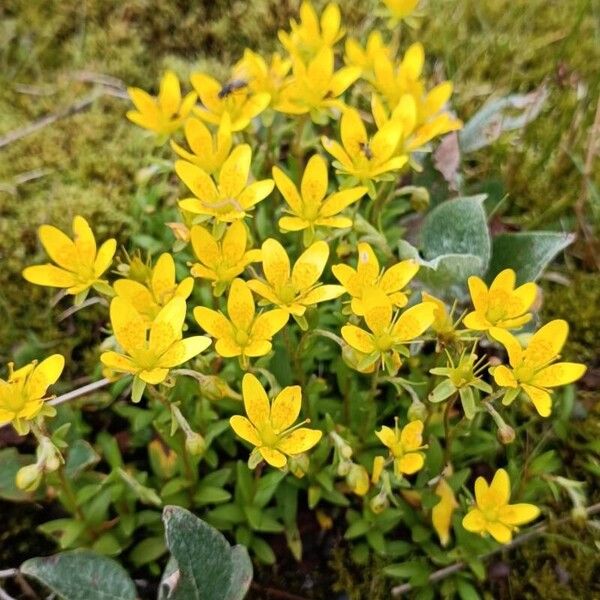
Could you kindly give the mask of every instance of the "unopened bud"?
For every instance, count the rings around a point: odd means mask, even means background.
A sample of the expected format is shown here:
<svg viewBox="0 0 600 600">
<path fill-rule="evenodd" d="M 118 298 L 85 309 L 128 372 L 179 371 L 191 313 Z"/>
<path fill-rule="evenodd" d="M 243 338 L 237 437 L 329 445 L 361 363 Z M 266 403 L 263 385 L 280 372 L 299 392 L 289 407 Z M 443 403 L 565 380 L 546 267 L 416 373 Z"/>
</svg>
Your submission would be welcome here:
<svg viewBox="0 0 600 600">
<path fill-rule="evenodd" d="M 588 514 L 584 506 L 579 505 L 574 507 L 571 511 L 571 517 L 575 522 L 580 523 L 585 523 L 588 519 Z"/>
<path fill-rule="evenodd" d="M 190 231 L 187 226 L 183 223 L 175 222 L 165 223 L 171 230 L 176 240 L 187 243 L 190 238 Z"/>
<path fill-rule="evenodd" d="M 310 464 L 309 457 L 305 454 L 300 454 L 292 456 L 288 459 L 288 466 L 290 471 L 293 475 L 299 479 L 305 476 L 308 472 Z"/>
<path fill-rule="evenodd" d="M 38 463 L 44 471 L 48 473 L 53 472 L 59 469 L 62 462 L 62 457 L 59 451 L 54 444 L 49 438 L 44 436 L 40 439 L 37 451 Z"/>
<path fill-rule="evenodd" d="M 42 469 L 37 463 L 21 467 L 17 473 L 15 482 L 18 489 L 28 492 L 34 492 L 39 486 L 42 479 Z"/>
<path fill-rule="evenodd" d="M 497 437 L 500 442 L 505 445 L 512 443 L 515 439 L 515 432 L 513 428 L 506 424 L 498 428 Z"/>
<path fill-rule="evenodd" d="M 378 514 L 382 512 L 389 506 L 389 502 L 386 494 L 382 491 L 371 499 L 369 505 L 372 511 L 376 514 Z"/>
<path fill-rule="evenodd" d="M 425 421 L 427 417 L 427 409 L 424 403 L 419 400 L 415 399 L 409 407 L 407 412 L 407 416 L 409 421 L 414 421 L 416 420 Z"/>
<path fill-rule="evenodd" d="M 160 477 L 164 479 L 169 479 L 173 477 L 177 470 L 177 454 L 171 449 L 167 447 L 158 439 L 155 439 L 150 442 L 148 448 L 150 463 L 154 472 Z"/>
<path fill-rule="evenodd" d="M 138 282 L 144 284 L 152 277 L 152 270 L 150 266 L 142 260 L 140 256 L 136 253 L 130 260 L 127 271 L 127 278 Z"/>
<path fill-rule="evenodd" d="M 347 460 L 341 460 L 338 465 L 337 470 L 337 474 L 342 477 L 343 477 L 347 476 L 350 471 L 353 464 L 351 461 Z"/>
<path fill-rule="evenodd" d="M 362 465 L 352 464 L 352 465 L 346 477 L 346 481 L 347 483 L 354 493 L 360 496 L 364 496 L 369 490 L 369 476 L 367 470 Z"/>
<path fill-rule="evenodd" d="M 424 187 L 414 187 L 411 194 L 410 199 L 410 203 L 412 208 L 417 212 L 424 212 L 429 207 L 430 201 L 430 196 L 428 190 Z"/>
<path fill-rule="evenodd" d="M 214 375 L 206 375 L 200 384 L 200 391 L 203 396 L 212 401 L 218 401 L 227 398 L 237 398 L 238 394 L 231 389 L 228 384 L 219 377 Z"/>
<path fill-rule="evenodd" d="M 191 432 L 186 435 L 185 446 L 188 453 L 195 456 L 200 456 L 205 452 L 206 448 L 206 444 L 204 438 L 199 434 L 195 432 Z"/>
</svg>

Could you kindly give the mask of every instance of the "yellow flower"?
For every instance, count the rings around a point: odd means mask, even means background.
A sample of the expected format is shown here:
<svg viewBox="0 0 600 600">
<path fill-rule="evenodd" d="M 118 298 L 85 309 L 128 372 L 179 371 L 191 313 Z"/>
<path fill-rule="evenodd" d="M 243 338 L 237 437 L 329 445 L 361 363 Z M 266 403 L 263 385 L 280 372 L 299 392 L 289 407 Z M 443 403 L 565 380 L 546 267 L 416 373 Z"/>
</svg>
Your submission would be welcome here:
<svg viewBox="0 0 600 600">
<path fill-rule="evenodd" d="M 328 182 L 327 162 L 320 156 L 315 154 L 311 157 L 303 174 L 300 191 L 290 178 L 278 167 L 273 167 L 273 178 L 277 187 L 286 201 L 292 216 L 284 216 L 279 221 L 280 228 L 284 231 L 297 231 L 307 229 L 314 233 L 315 227 L 347 228 L 352 226 L 352 220 L 348 217 L 338 215 L 342 210 L 362 197 L 368 190 L 364 187 L 357 187 L 336 192 L 327 196 Z"/>
<path fill-rule="evenodd" d="M 291 32 L 279 31 L 278 36 L 282 44 L 292 56 L 304 62 L 308 62 L 318 54 L 321 49 L 325 48 L 329 49 L 344 36 L 344 31 L 341 27 L 341 15 L 339 7 L 331 2 L 324 10 L 320 19 L 310 1 L 304 0 L 300 7 L 300 24 L 292 19 L 290 22 Z"/>
<path fill-rule="evenodd" d="M 361 182 L 376 181 L 383 175 L 388 172 L 401 169 L 406 163 L 408 159 L 407 155 L 399 156 L 394 156 L 402 134 L 402 125 L 396 121 L 390 121 L 380 128 L 372 137 L 368 136 L 365 126 L 357 110 L 353 108 L 345 108 L 341 120 L 340 132 L 342 144 L 323 136 L 322 140 L 323 148 L 337 160 L 333 163 L 338 172 L 348 175 Z"/>
<path fill-rule="evenodd" d="M 30 429 L 29 422 L 39 415 L 52 416 L 57 413 L 54 408 L 45 404 L 47 388 L 58 380 L 64 368 L 64 357 L 59 354 L 54 354 L 39 363 L 35 361 L 15 371 L 13 362 L 8 364 L 8 377 L 6 381 L 0 378 L 0 427 L 10 422 L 20 435 L 26 435 Z"/>
<path fill-rule="evenodd" d="M 416 10 L 419 0 L 383 0 L 390 13 L 389 27 L 393 27 L 396 26 L 404 19 L 412 14 Z"/>
<path fill-rule="evenodd" d="M 210 175 L 216 173 L 221 167 L 229 155 L 232 145 L 232 139 L 230 123 L 228 114 L 224 116 L 219 125 L 218 131 L 214 137 L 206 125 L 197 118 L 189 118 L 186 122 L 184 128 L 186 140 L 192 151 L 191 154 L 172 140 L 171 147 L 183 159 L 199 167 Z"/>
<path fill-rule="evenodd" d="M 268 107 L 271 98 L 268 93 L 255 94 L 249 89 L 247 79 L 233 79 L 222 85 L 215 78 L 203 73 L 196 73 L 191 76 L 190 80 L 203 106 L 195 108 L 195 114 L 208 123 L 219 125 L 227 114 L 230 123 L 231 131 L 236 132 L 245 129 L 250 123 L 252 119 L 256 117 Z"/>
<path fill-rule="evenodd" d="M 262 245 L 262 264 L 266 281 L 252 280 L 247 283 L 250 289 L 289 314 L 301 317 L 305 313 L 306 308 L 318 303 L 336 298 L 345 292 L 340 285 L 322 285 L 319 280 L 326 265 L 329 255 L 329 246 L 323 241 L 315 242 L 306 250 L 302 253 L 292 268 L 290 268 L 290 260 L 284 248 L 276 239 L 268 238 Z"/>
<path fill-rule="evenodd" d="M 393 308 L 389 297 L 382 291 L 375 289 L 367 293 L 363 299 L 364 319 L 370 331 L 365 330 L 355 325 L 349 324 L 342 327 L 341 333 L 344 340 L 353 348 L 367 357 L 359 366 L 361 371 L 380 360 L 390 372 L 396 373 L 401 364 L 400 354 L 409 355 L 406 344 L 416 339 L 430 326 L 434 319 L 434 305 L 429 303 L 418 304 L 401 313 L 399 317 L 393 319 Z"/>
<path fill-rule="evenodd" d="M 484 331 L 493 328 L 512 329 L 519 328 L 531 320 L 532 316 L 528 311 L 534 303 L 537 293 L 537 287 L 535 283 L 531 282 L 523 284 L 515 289 L 516 274 L 512 269 L 506 269 L 499 273 L 489 287 L 478 277 L 474 276 L 469 277 L 468 284 L 471 297 L 475 310 L 467 314 L 463 321 L 465 326 L 470 329 Z"/>
<path fill-rule="evenodd" d="M 253 207 L 272 192 L 274 185 L 273 180 L 267 179 L 248 184 L 252 154 L 251 147 L 245 143 L 236 147 L 222 165 L 219 173 L 217 185 L 206 171 L 186 161 L 177 161 L 174 166 L 178 175 L 196 197 L 179 200 L 180 208 L 194 214 L 210 216 L 221 222 L 230 222 L 244 218 Z"/>
<path fill-rule="evenodd" d="M 72 240 L 60 230 L 53 226 L 47 225 L 40 226 L 38 233 L 41 243 L 49 256 L 58 266 L 51 264 L 38 265 L 25 268 L 22 276 L 28 281 L 35 284 L 66 289 L 68 294 L 76 295 L 78 302 L 82 300 L 90 287 L 106 285 L 105 281 L 100 279 L 101 275 L 110 267 L 116 248 L 116 240 L 110 239 L 104 242 L 97 251 L 94 235 L 87 221 L 82 216 L 76 216 L 73 220 L 74 239 Z"/>
<path fill-rule="evenodd" d="M 283 59 L 277 52 L 272 55 L 270 63 L 267 63 L 263 57 L 249 49 L 245 48 L 242 59 L 234 66 L 234 80 L 247 80 L 249 89 L 256 94 L 267 93 L 270 97 L 270 104 L 273 105 L 277 103 L 279 96 L 281 90 L 288 81 L 288 75 L 292 65 L 292 61 L 288 59 Z"/>
<path fill-rule="evenodd" d="M 160 135 L 167 136 L 180 128 L 190 113 L 196 101 L 197 97 L 194 92 L 190 92 L 182 100 L 179 80 L 172 71 L 167 71 L 161 80 L 159 94 L 156 99 L 143 90 L 135 87 L 128 88 L 128 93 L 136 109 L 127 112 L 126 117 L 136 124 Z"/>
<path fill-rule="evenodd" d="M 204 307 L 195 307 L 194 312 L 194 317 L 199 324 L 208 334 L 217 339 L 214 350 L 222 357 L 239 357 L 244 368 L 248 366 L 248 358 L 266 355 L 272 350 L 271 338 L 285 326 L 289 318 L 287 311 L 279 309 L 269 311 L 256 315 L 255 305 L 251 290 L 246 283 L 240 279 L 235 279 L 231 285 L 227 301 L 227 310 L 229 318 L 225 317 L 221 312 Z"/>
<path fill-rule="evenodd" d="M 174 297 L 179 297 L 185 300 L 191 294 L 193 287 L 193 277 L 188 277 L 178 284 L 176 282 L 175 263 L 172 256 L 168 253 L 163 253 L 157 261 L 153 269 L 149 270 L 147 279 L 142 282 L 130 278 L 117 280 L 113 285 L 116 295 L 130 303 L 140 315 L 151 321 L 155 318 L 163 307 Z"/>
<path fill-rule="evenodd" d="M 441 500 L 433 507 L 431 516 L 433 526 L 439 538 L 441 545 L 446 547 L 450 539 L 450 529 L 452 521 L 452 517 L 455 510 L 459 505 L 452 489 L 444 478 L 441 478 L 436 486 L 435 493 Z"/>
<path fill-rule="evenodd" d="M 327 119 L 330 109 L 335 108 L 341 110 L 346 105 L 338 98 L 360 75 L 360 67 L 344 67 L 334 73 L 334 54 L 330 48 L 324 47 L 319 52 L 307 65 L 296 59 L 293 64 L 293 78 L 281 91 L 278 102 L 274 106 L 276 111 L 292 114 L 310 114 L 313 121 L 320 123 Z"/>
<path fill-rule="evenodd" d="M 358 258 L 356 270 L 347 264 L 339 264 L 332 267 L 333 274 L 344 287 L 347 293 L 352 296 L 351 307 L 352 312 L 359 316 L 364 315 L 363 299 L 365 294 L 376 288 L 387 295 L 394 307 L 403 308 L 408 302 L 407 293 L 401 290 L 409 283 L 419 270 L 418 264 L 412 260 L 405 260 L 398 263 L 386 270 L 381 270 L 376 254 L 368 243 L 362 242 L 358 244 Z"/>
<path fill-rule="evenodd" d="M 301 409 L 301 386 L 287 386 L 270 402 L 264 388 L 254 375 L 246 373 L 242 381 L 242 391 L 245 411 L 248 418 L 240 415 L 231 416 L 230 425 L 237 435 L 255 447 L 253 454 L 257 451 L 268 464 L 281 469 L 287 465 L 287 456 L 295 456 L 307 451 L 318 443 L 322 436 L 322 432 L 301 426 L 308 421 L 295 425 Z"/>
<path fill-rule="evenodd" d="M 539 517 L 540 511 L 535 505 L 523 503 L 509 505 L 511 487 L 508 473 L 503 469 L 498 469 L 489 487 L 484 477 L 478 477 L 475 483 L 475 504 L 463 519 L 462 523 L 464 528 L 468 531 L 484 535 L 488 533 L 497 541 L 504 545 L 512 540 L 512 534 L 518 527 Z"/>
<path fill-rule="evenodd" d="M 582 377 L 586 370 L 585 364 L 565 362 L 556 362 L 568 335 L 568 323 L 563 320 L 553 320 L 538 330 L 531 338 L 524 350 L 516 337 L 504 329 L 492 328 L 489 333 L 507 349 L 510 366 L 500 365 L 491 370 L 497 385 L 511 389 L 503 399 L 503 404 L 510 404 L 521 389 L 527 395 L 540 415 L 546 417 L 551 414 L 551 388 L 571 383 Z"/>
<path fill-rule="evenodd" d="M 398 420 L 396 417 L 394 429 L 383 425 L 380 431 L 375 432 L 380 441 L 389 449 L 390 453 L 394 460 L 394 472 L 396 476 L 400 477 L 404 474 L 411 475 L 422 469 L 424 462 L 424 454 L 419 451 L 426 447 L 423 444 L 422 434 L 424 425 L 422 421 L 418 420 L 409 422 L 405 427 L 400 428 L 398 424 Z"/>
<path fill-rule="evenodd" d="M 380 31 L 372 31 L 368 37 L 365 48 L 360 45 L 359 41 L 353 38 L 348 38 L 345 45 L 345 52 L 344 61 L 346 65 L 360 68 L 362 78 L 370 82 L 374 80 L 374 67 L 376 62 L 382 53 L 390 58 L 392 57 L 391 49 L 385 45 Z"/>
<path fill-rule="evenodd" d="M 132 374 L 144 383 L 153 384 L 162 383 L 167 377 L 170 369 L 184 363 L 205 350 L 212 342 L 205 336 L 193 336 L 182 340 L 182 331 L 186 314 L 186 301 L 181 297 L 175 296 L 162 308 L 152 322 L 143 317 L 127 300 L 117 296 L 112 301 L 110 307 L 110 317 L 114 336 L 124 353 L 119 353 L 112 351 L 104 352 L 101 356 L 101 362 L 107 367 L 115 372 Z"/>
<path fill-rule="evenodd" d="M 193 226 L 191 230 L 191 241 L 194 252 L 200 262 L 193 265 L 190 273 L 195 277 L 211 280 L 216 296 L 220 296 L 232 280 L 239 276 L 250 263 L 261 261 L 261 251 L 257 249 L 247 250 L 247 229 L 243 221 L 236 221 L 228 227 L 222 239 L 218 240 L 208 231 L 200 225 Z"/>
</svg>

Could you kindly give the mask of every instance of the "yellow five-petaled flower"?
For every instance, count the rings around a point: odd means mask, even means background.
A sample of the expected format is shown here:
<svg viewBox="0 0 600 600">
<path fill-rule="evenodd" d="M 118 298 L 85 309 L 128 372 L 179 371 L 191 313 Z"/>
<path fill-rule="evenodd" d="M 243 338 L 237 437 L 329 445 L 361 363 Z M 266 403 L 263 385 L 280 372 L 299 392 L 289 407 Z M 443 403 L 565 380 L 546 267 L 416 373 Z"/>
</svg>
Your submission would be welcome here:
<svg viewBox="0 0 600 600">
<path fill-rule="evenodd" d="M 419 420 L 412 421 L 402 428 L 399 427 L 397 418 L 396 417 L 394 429 L 383 425 L 380 431 L 375 432 L 377 436 L 380 440 L 389 450 L 394 462 L 394 471 L 396 476 L 400 477 L 404 474 L 408 475 L 413 474 L 422 469 L 424 462 L 424 454 L 420 451 L 424 448 L 422 436 L 423 430 L 423 422 Z"/>
<path fill-rule="evenodd" d="M 256 451 L 270 465 L 279 468 L 285 467 L 287 463 L 287 456 L 294 456 L 305 452 L 317 444 L 322 436 L 322 432 L 301 426 L 308 421 L 293 426 L 299 415 L 301 406 L 301 386 L 290 386 L 285 388 L 270 402 L 264 388 L 255 376 L 249 373 L 244 375 L 242 383 L 242 390 L 245 410 L 248 418 L 238 415 L 231 417 L 230 424 L 237 435 L 254 446 Z M 254 463 L 252 456 L 250 461 Z"/>
<path fill-rule="evenodd" d="M 176 282 L 175 263 L 173 257 L 168 253 L 163 253 L 159 258 L 153 268 L 147 270 L 147 274 L 142 281 L 137 280 L 132 277 L 117 280 L 113 285 L 116 295 L 122 298 L 134 306 L 139 314 L 151 321 L 155 318 L 163 307 L 174 297 L 180 297 L 185 300 L 190 296 L 193 288 L 193 278 L 188 277 L 179 283 Z"/>
<path fill-rule="evenodd" d="M 518 527 L 535 519 L 540 515 L 540 509 L 534 505 L 525 503 L 509 504 L 511 487 L 509 477 L 505 469 L 499 469 L 495 474 L 490 486 L 483 477 L 478 477 L 475 483 L 475 504 L 463 519 L 462 523 L 464 528 L 468 531 L 484 535 L 489 533 L 494 539 L 502 544 L 510 542 L 512 538 L 512 534 Z"/>
<path fill-rule="evenodd" d="M 114 335 L 123 352 L 108 351 L 101 354 L 101 360 L 104 365 L 115 372 L 132 374 L 143 383 L 154 384 L 162 383 L 167 377 L 170 369 L 191 359 L 206 349 L 212 341 L 206 336 L 193 336 L 182 340 L 182 331 L 186 314 L 186 303 L 183 298 L 175 296 L 162 308 L 151 322 L 139 313 L 129 302 L 118 296 L 112 300 L 110 307 L 110 317 Z M 141 397 L 134 394 L 133 398 L 136 402 Z"/>
<path fill-rule="evenodd" d="M 213 180 L 208 173 L 201 168 L 189 162 L 180 160 L 175 163 L 175 169 L 178 175 L 196 197 L 179 200 L 179 207 L 191 213 L 215 218 L 219 222 L 231 222 L 244 218 L 253 207 L 271 193 L 275 184 L 272 179 L 266 179 L 248 184 L 252 152 L 250 146 L 245 143 L 236 147 L 222 165 L 218 177 L 218 186 Z"/>
<path fill-rule="evenodd" d="M 93 286 L 107 285 L 101 278 L 102 274 L 110 267 L 116 248 L 116 240 L 110 239 L 104 242 L 97 251 L 95 237 L 87 221 L 82 216 L 76 216 L 73 220 L 74 239 L 72 240 L 58 228 L 48 225 L 41 225 L 38 231 L 40 240 L 48 255 L 58 266 L 50 264 L 31 266 L 24 269 L 23 276 L 27 281 L 39 285 L 61 288 L 65 288 L 68 294 L 75 295 L 78 302 L 82 301 L 89 290 Z"/>
<path fill-rule="evenodd" d="M 190 92 L 182 100 L 179 80 L 172 71 L 167 71 L 161 81 L 158 97 L 154 98 L 142 89 L 133 87 L 128 89 L 128 93 L 136 109 L 127 112 L 127 118 L 136 124 L 163 136 L 167 136 L 180 128 L 190 113 L 196 101 L 197 97 L 194 92 Z"/>
<path fill-rule="evenodd" d="M 371 290 L 364 298 L 364 318 L 370 332 L 352 324 L 344 325 L 341 331 L 343 339 L 354 349 L 364 355 L 364 359 L 359 365 L 359 370 L 366 370 L 380 360 L 386 367 L 389 372 L 395 373 L 401 365 L 400 354 L 409 355 L 405 345 L 419 337 L 434 321 L 435 304 L 429 303 L 421 303 L 411 307 L 394 319 L 392 303 L 387 295 L 379 290 Z"/>
<path fill-rule="evenodd" d="M 571 383 L 582 377 L 586 369 L 585 365 L 579 363 L 563 362 L 556 362 L 568 335 L 568 323 L 563 320 L 553 320 L 538 330 L 531 338 L 526 348 L 523 349 L 518 339 L 508 331 L 498 328 L 492 328 L 489 333 L 507 349 L 510 366 L 500 365 L 491 369 L 496 383 L 509 389 L 503 400 L 503 404 L 510 404 L 521 389 L 531 401 L 540 415 L 546 417 L 551 414 L 551 388 Z"/>
<path fill-rule="evenodd" d="M 339 214 L 347 207 L 361 198 L 367 191 L 367 187 L 357 187 L 343 190 L 327 195 L 328 183 L 327 163 L 321 156 L 315 155 L 310 158 L 303 174 L 299 191 L 292 180 L 278 167 L 273 167 L 273 178 L 277 187 L 286 201 L 291 215 L 282 217 L 279 221 L 280 228 L 284 231 L 298 231 L 308 229 L 313 237 L 316 227 L 347 228 L 352 226 L 352 219 Z"/>
<path fill-rule="evenodd" d="M 340 132 L 342 145 L 324 136 L 322 140 L 323 148 L 336 159 L 334 165 L 340 173 L 350 176 L 355 180 L 365 184 L 371 181 L 375 181 L 388 172 L 400 169 L 407 163 L 408 159 L 407 155 L 395 155 L 402 133 L 402 126 L 400 122 L 390 121 L 381 127 L 372 137 L 368 136 L 365 126 L 357 110 L 353 108 L 346 108 L 341 119 Z"/>
<path fill-rule="evenodd" d="M 410 259 L 399 262 L 388 269 L 382 271 L 376 255 L 371 246 L 367 242 L 362 242 L 357 245 L 358 257 L 356 270 L 347 264 L 337 264 L 332 267 L 333 274 L 351 296 L 351 309 L 354 314 L 360 316 L 364 314 L 363 298 L 365 294 L 376 288 L 386 294 L 394 306 L 400 308 L 404 307 L 408 301 L 407 293 L 403 289 L 417 273 L 419 269 L 418 263 Z"/>
<path fill-rule="evenodd" d="M 511 269 L 505 269 L 497 275 L 489 287 L 477 276 L 468 277 L 468 284 L 471 297 L 475 310 L 467 314 L 463 321 L 464 325 L 470 329 L 486 331 L 492 328 L 513 329 L 518 328 L 530 321 L 533 316 L 528 312 L 536 299 L 537 287 L 535 283 L 529 282 L 515 288 L 516 273 Z"/>
<path fill-rule="evenodd" d="M 251 290 L 243 280 L 235 279 L 231 285 L 227 301 L 228 318 L 220 312 L 201 306 L 194 308 L 194 317 L 201 327 L 210 335 L 216 339 L 215 349 L 220 356 L 227 357 L 239 357 L 243 367 L 248 368 L 248 358 L 262 356 L 269 353 L 272 347 L 271 338 L 283 328 L 289 319 L 289 313 L 279 308 L 256 315 L 255 305 Z"/>
<path fill-rule="evenodd" d="M 8 364 L 8 376 L 7 380 L 0 378 L 0 427 L 10 422 L 20 435 L 26 435 L 30 429 L 30 422 L 39 415 L 52 416 L 56 413 L 55 409 L 45 403 L 48 387 L 56 382 L 62 373 L 65 364 L 64 357 L 59 354 L 54 354 L 39 363 L 35 361 L 15 370 L 13 362 Z"/>
<path fill-rule="evenodd" d="M 262 245 L 262 263 L 266 281 L 254 279 L 247 282 L 250 288 L 269 302 L 281 308 L 289 314 L 301 317 L 305 313 L 306 308 L 323 301 L 334 299 L 344 293 L 343 287 L 338 285 L 323 285 L 319 283 L 319 279 L 326 265 L 329 254 L 329 246 L 323 241 L 315 242 L 301 254 L 292 268 L 290 268 L 290 260 L 284 248 L 276 239 L 268 238 Z"/>
<path fill-rule="evenodd" d="M 221 240 L 217 240 L 208 230 L 199 225 L 193 226 L 190 233 L 191 241 L 194 252 L 199 261 L 191 266 L 191 274 L 195 277 L 203 278 L 212 281 L 215 295 L 220 296 L 232 280 L 239 276 L 250 263 L 261 260 L 261 251 L 257 249 L 247 249 L 248 238 L 246 225 L 241 221 L 235 221 L 227 229 Z"/>
</svg>

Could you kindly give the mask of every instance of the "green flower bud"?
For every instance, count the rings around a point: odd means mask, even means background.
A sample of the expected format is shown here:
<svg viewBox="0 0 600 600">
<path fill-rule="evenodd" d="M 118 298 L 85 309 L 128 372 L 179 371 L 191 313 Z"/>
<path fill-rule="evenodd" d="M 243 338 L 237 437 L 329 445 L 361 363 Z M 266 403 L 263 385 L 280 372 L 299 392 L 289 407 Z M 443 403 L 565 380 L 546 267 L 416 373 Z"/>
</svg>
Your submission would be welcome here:
<svg viewBox="0 0 600 600">
<path fill-rule="evenodd" d="M 43 469 L 37 464 L 33 464 L 22 467 L 17 473 L 15 483 L 18 488 L 27 492 L 33 492 L 38 488 L 42 480 Z"/>
<path fill-rule="evenodd" d="M 188 453 L 195 456 L 200 456 L 205 452 L 206 448 L 206 443 L 203 437 L 199 434 L 195 432 L 191 432 L 186 435 L 185 446 Z"/>
</svg>

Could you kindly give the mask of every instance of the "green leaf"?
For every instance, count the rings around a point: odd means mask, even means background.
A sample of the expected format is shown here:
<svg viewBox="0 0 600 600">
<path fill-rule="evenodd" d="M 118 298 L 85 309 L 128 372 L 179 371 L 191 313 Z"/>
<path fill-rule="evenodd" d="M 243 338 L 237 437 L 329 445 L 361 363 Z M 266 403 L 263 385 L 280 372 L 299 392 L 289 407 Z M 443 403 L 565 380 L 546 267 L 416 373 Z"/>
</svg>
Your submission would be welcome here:
<svg viewBox="0 0 600 600">
<path fill-rule="evenodd" d="M 68 457 L 66 461 L 66 474 L 69 479 L 73 479 L 90 467 L 98 463 L 101 458 L 87 441 L 81 439 L 75 441 L 70 447 Z"/>
<path fill-rule="evenodd" d="M 366 520 L 360 519 L 350 525 L 344 534 L 344 538 L 349 540 L 355 538 L 360 537 L 366 534 L 370 528 L 370 524 Z"/>
<path fill-rule="evenodd" d="M 208 504 L 215 504 L 230 501 L 231 495 L 228 491 L 218 487 L 206 486 L 201 486 L 194 496 L 194 502 L 200 506 Z"/>
<path fill-rule="evenodd" d="M 480 600 L 480 596 L 475 587 L 469 582 L 462 578 L 458 578 L 456 582 L 458 594 L 461 600 Z"/>
<path fill-rule="evenodd" d="M 171 573 L 167 570 L 161 584 L 161 593 L 159 597 L 167 600 L 241 600 L 245 595 L 252 579 L 252 566 L 246 549 L 242 546 L 231 547 L 223 535 L 215 529 L 186 510 L 175 506 L 166 506 L 163 512 L 167 545 L 175 562 L 171 567 Z"/>
<path fill-rule="evenodd" d="M 487 223 L 487 218 L 483 205 L 486 195 L 457 198 L 443 202 L 431 211 L 424 220 L 421 231 L 421 247 L 424 258 L 428 260 L 447 255 L 472 255 L 478 257 L 481 261 L 484 272 L 487 267 L 491 252 L 491 243 Z"/>
<path fill-rule="evenodd" d="M 127 573 L 116 561 L 88 550 L 75 550 L 48 557 L 35 558 L 28 560 L 21 565 L 21 572 L 43 584 L 63 600 L 135 600 L 137 596 L 135 585 Z"/>
<path fill-rule="evenodd" d="M 43 524 L 38 527 L 39 531 L 58 542 L 61 549 L 66 549 L 72 546 L 77 539 L 84 530 L 86 525 L 83 521 L 67 518 L 63 518 L 50 521 Z"/>
<path fill-rule="evenodd" d="M 22 455 L 13 447 L 0 450 L 0 499 L 8 500 L 12 502 L 32 500 L 34 494 L 23 491 L 16 487 L 16 477 L 17 473 L 20 468 L 35 462 L 35 457 L 30 455 Z"/>
<path fill-rule="evenodd" d="M 508 268 L 515 270 L 518 284 L 537 280 L 547 266 L 559 252 L 571 244 L 575 238 L 572 234 L 568 234 L 544 231 L 528 232 L 505 233 L 494 238 L 491 262 L 487 277 L 490 282 L 501 270 Z"/>
<path fill-rule="evenodd" d="M 286 473 L 279 471 L 275 471 L 267 474 L 260 479 L 256 487 L 253 504 L 259 507 L 263 507 L 267 505 L 275 493 L 280 483 L 286 475 Z"/>
<path fill-rule="evenodd" d="M 416 585 L 422 585 L 427 582 L 429 571 L 428 567 L 423 562 L 414 560 L 386 566 L 383 570 L 385 574 L 391 577 L 395 577 L 410 580 L 411 584 Z"/>
<path fill-rule="evenodd" d="M 148 537 L 136 545 L 129 554 L 129 558 L 136 567 L 139 567 L 154 561 L 161 557 L 167 550 L 163 536 Z"/>
</svg>

